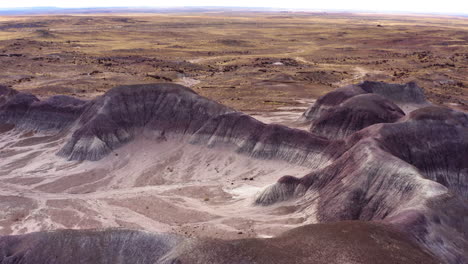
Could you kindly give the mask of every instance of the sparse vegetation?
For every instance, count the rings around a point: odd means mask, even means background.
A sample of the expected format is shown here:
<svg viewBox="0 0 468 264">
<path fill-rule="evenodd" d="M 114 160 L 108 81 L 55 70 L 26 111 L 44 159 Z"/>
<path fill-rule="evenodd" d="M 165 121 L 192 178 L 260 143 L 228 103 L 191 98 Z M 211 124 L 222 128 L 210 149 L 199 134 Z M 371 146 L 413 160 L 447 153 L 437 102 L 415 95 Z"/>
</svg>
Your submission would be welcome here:
<svg viewBox="0 0 468 264">
<path fill-rule="evenodd" d="M 176 82 L 190 86 L 199 93 L 242 111 L 267 111 L 286 106 L 298 106 L 297 98 L 315 98 L 337 87 L 367 79 L 401 83 L 416 80 L 432 102 L 468 109 L 465 78 L 468 72 L 467 35 L 468 19 L 440 17 L 309 13 L 291 13 L 286 16 L 273 12 L 257 13 L 243 13 L 133 14 L 16 17 L 1 17 L 0 22 L 0 62 L 2 73 L 0 83 L 21 90 L 27 90 L 43 96 L 59 93 L 91 98 L 117 85 L 156 82 Z"/>
</svg>

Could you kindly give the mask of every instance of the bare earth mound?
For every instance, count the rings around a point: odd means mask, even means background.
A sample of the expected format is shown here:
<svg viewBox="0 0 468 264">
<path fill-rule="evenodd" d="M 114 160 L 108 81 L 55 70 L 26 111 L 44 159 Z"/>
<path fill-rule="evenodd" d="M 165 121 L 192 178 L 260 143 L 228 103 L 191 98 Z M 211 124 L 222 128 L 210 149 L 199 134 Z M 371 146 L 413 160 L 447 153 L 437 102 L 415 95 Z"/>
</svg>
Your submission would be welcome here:
<svg viewBox="0 0 468 264">
<path fill-rule="evenodd" d="M 123 230 L 87 231 L 64 230 L 49 232 L 43 232 L 0 238 L 0 257 L 3 263 L 47 263 L 51 264 L 66 263 L 72 264 L 79 263 L 198 263 L 203 264 L 240 263 L 325 263 L 373 263 L 378 259 L 380 263 L 403 263 L 426 264 L 439 263 L 435 258 L 420 248 L 402 233 L 382 224 L 346 221 L 337 223 L 309 225 L 293 229 L 275 238 L 260 239 L 256 238 L 232 240 L 206 239 L 188 239 L 166 234 L 151 234 L 140 231 Z"/>
<path fill-rule="evenodd" d="M 187 87 L 174 84 L 154 84 L 119 86 L 94 99 L 85 101 L 65 96 L 55 96 L 42 100 L 33 95 L 4 87 L 0 87 L 0 175 L 3 183 L 0 187 L 2 215 L 0 219 L 0 263 L 107 263 L 374 263 L 377 258 L 383 263 L 460 263 L 468 262 L 468 228 L 466 220 L 468 216 L 468 114 L 447 108 L 428 105 L 419 87 L 413 83 L 403 85 L 365 82 L 339 89 L 321 97 L 302 117 L 312 123 L 310 132 L 275 124 L 267 124 L 199 95 Z M 102 231 L 74 231 L 66 229 L 97 229 Z M 70 252 L 56 250 L 62 247 L 70 248 Z M 84 252 L 94 256 L 80 257 Z"/>
<path fill-rule="evenodd" d="M 404 116 L 404 112 L 400 108 L 390 101 L 376 94 L 361 94 L 353 97 L 349 99 L 323 114 L 311 124 L 310 131 L 315 134 L 323 136 L 332 139 L 342 139 L 360 130 L 373 124 L 382 123 L 392 123 Z"/>
</svg>

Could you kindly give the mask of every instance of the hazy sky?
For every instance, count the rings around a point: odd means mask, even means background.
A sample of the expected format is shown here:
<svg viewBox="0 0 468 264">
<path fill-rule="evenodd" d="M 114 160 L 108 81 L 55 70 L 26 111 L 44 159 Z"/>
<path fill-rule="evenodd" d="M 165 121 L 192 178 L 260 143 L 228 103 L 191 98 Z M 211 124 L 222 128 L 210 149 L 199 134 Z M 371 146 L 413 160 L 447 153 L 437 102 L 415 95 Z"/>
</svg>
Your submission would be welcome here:
<svg viewBox="0 0 468 264">
<path fill-rule="evenodd" d="M 172 0 L 168 1 L 154 0 L 11 0 L 0 0 L 0 8 L 21 7 L 46 6 L 65 7 L 106 7 L 129 6 L 231 6 L 254 7 L 299 8 L 322 10 L 351 10 L 390 11 L 428 13 L 445 13 L 468 14 L 468 0 L 392 0 L 388 1 L 376 0 L 236 0 Z"/>
</svg>

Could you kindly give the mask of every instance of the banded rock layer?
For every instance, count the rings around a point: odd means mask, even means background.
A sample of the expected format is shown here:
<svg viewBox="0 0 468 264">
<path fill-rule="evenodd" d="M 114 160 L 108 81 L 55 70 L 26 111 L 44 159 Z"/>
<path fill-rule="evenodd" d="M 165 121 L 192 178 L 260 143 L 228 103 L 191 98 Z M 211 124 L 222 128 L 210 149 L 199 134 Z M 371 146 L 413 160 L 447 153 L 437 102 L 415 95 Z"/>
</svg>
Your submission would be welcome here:
<svg viewBox="0 0 468 264">
<path fill-rule="evenodd" d="M 322 151 L 329 141 L 315 135 L 299 130 L 277 125 L 268 125 L 199 95 L 184 86 L 164 83 L 160 84 L 122 86 L 112 89 L 102 96 L 87 102 L 64 96 L 55 96 L 43 101 L 31 95 L 4 88 L 3 93 L 5 98 L 0 106 L 0 120 L 3 125 L 12 125 L 23 130 L 50 131 L 51 130 L 63 132 L 68 135 L 65 143 L 58 154 L 71 160 L 97 160 L 101 159 L 116 149 L 140 136 L 157 141 L 175 137 L 179 140 L 185 138 L 194 144 L 205 144 L 211 147 L 222 147 L 228 144 L 234 147 L 234 151 L 257 158 L 285 160 L 296 163 L 306 163 L 312 166 L 318 163 L 308 161 Z"/>
<path fill-rule="evenodd" d="M 278 159 L 287 161 L 292 163 L 305 165 L 309 167 L 318 166 L 326 161 L 328 157 L 324 151 L 330 141 L 326 139 L 304 131 L 274 124 L 265 124 L 247 115 L 237 112 L 222 115 L 212 118 L 191 137 L 190 143 L 194 144 L 205 145 L 209 147 L 227 147 L 236 152 L 247 155 L 254 158 L 265 159 Z"/>
<path fill-rule="evenodd" d="M 268 205 L 293 199 L 304 210 L 308 210 L 322 222 L 350 220 L 381 221 L 392 223 L 411 233 L 424 245 L 448 263 L 461 263 L 468 262 L 468 225 L 466 221 L 468 214 L 467 194 L 468 186 L 468 114 L 441 107 L 429 106 L 414 111 L 392 123 L 379 123 L 367 127 L 339 140 L 330 143 L 326 150 L 332 158 L 329 165 L 314 171 L 303 177 L 284 176 L 257 197 L 257 204 Z M 339 127 L 341 119 L 334 119 L 334 126 Z M 323 113 L 323 117 L 329 116 L 334 110 Z"/>
<path fill-rule="evenodd" d="M 136 135 L 144 132 L 146 136 L 156 139 L 164 139 L 172 134 L 189 135 L 196 131 L 209 119 L 221 114 L 233 111 L 227 107 L 200 96 L 191 90 L 180 85 L 170 84 L 159 84 L 155 85 L 144 85 L 122 86 L 114 88 L 102 96 L 92 101 L 89 106 L 78 119 L 75 125 L 76 129 L 59 154 L 74 160 L 99 160 L 113 150 L 134 139 Z"/>
<path fill-rule="evenodd" d="M 310 222 L 328 223 L 338 221 L 337 225 L 353 225 L 345 220 L 380 222 L 405 232 L 408 237 L 396 239 L 397 244 L 416 239 L 417 243 L 445 263 L 468 263 L 468 122 L 467 114 L 436 106 L 427 106 L 421 91 L 415 84 L 398 85 L 366 82 L 362 84 L 338 89 L 322 97 L 303 116 L 313 124 L 310 132 L 273 124 L 265 124 L 251 117 L 203 97 L 180 85 L 166 84 L 123 86 L 115 88 L 94 100 L 84 101 L 68 97 L 56 96 L 42 101 L 32 95 L 19 92 L 4 87 L 0 88 L 0 124 L 7 129 L 32 130 L 63 136 L 58 154 L 71 160 L 98 160 L 139 137 L 155 142 L 181 142 L 227 152 L 234 152 L 255 159 L 280 160 L 306 167 L 312 170 L 306 175 L 286 175 L 260 193 L 255 200 L 256 205 L 271 206 L 278 204 L 290 206 L 290 211 L 300 211 L 310 217 Z M 137 234 L 129 238 L 126 232 L 109 231 L 93 233 L 77 232 L 38 233 L 16 237 L 7 236 L 0 239 L 6 263 L 15 263 L 16 256 L 25 263 L 34 263 L 33 255 L 26 255 L 28 245 L 32 245 L 33 250 L 48 251 L 34 241 L 46 241 L 53 244 L 72 243 L 74 248 L 84 242 L 86 250 L 93 250 L 93 245 L 104 239 L 110 241 L 123 239 L 137 245 L 142 243 L 156 263 L 218 263 L 230 258 L 239 263 L 270 263 L 272 259 L 291 258 L 289 252 L 298 257 L 297 263 L 319 260 L 320 256 L 314 254 L 323 246 L 314 239 L 318 229 L 327 225 L 309 227 L 315 230 L 301 229 L 270 240 L 259 239 L 221 242 L 204 240 L 188 240 L 173 236 L 167 242 L 164 237 L 150 238 Z M 357 241 L 332 240 L 341 234 L 333 228 L 325 229 L 327 238 L 334 245 L 345 243 L 329 252 L 322 263 L 329 263 L 331 258 L 340 252 L 347 252 L 342 262 L 354 260 L 352 252 L 369 252 L 369 249 L 351 247 Z M 396 260 L 384 250 L 382 259 L 412 264 L 426 258 L 423 253 L 414 253 L 417 259 Z M 116 248 L 96 247 L 97 255 L 107 256 L 115 251 L 124 252 L 117 241 Z M 163 250 L 157 250 L 146 243 L 161 238 Z M 355 226 L 364 232 L 372 232 L 373 228 Z M 248 251 L 249 245 L 266 251 Z M 372 263 L 360 254 L 361 263 Z M 132 245 L 128 247 L 131 252 L 141 252 Z M 68 256 L 60 255 L 61 261 L 68 262 Z M 276 252 L 278 248 L 287 248 L 283 254 Z M 419 108 L 405 114 L 403 109 Z M 142 255 L 142 263 L 152 263 Z M 289 246 L 300 244 L 299 249 Z M 197 252 L 193 256 L 186 252 Z M 46 257 L 39 262 L 50 260 Z M 342 249 L 352 248 L 349 252 Z"/>
<path fill-rule="evenodd" d="M 310 131 L 315 134 L 332 139 L 342 139 L 360 130 L 373 124 L 382 123 L 392 123 L 404 116 L 404 112 L 400 108 L 390 101 L 376 94 L 362 94 L 351 97 L 342 103 L 324 113 L 311 124 Z"/>
<path fill-rule="evenodd" d="M 14 125 L 23 130 L 61 130 L 67 127 L 75 121 L 81 114 L 84 110 L 87 104 L 86 102 L 72 97 L 60 95 L 54 96 L 42 101 L 32 94 L 19 92 L 10 88 L 4 86 L 0 86 L 0 124 L 4 126 L 9 125 Z"/>
<path fill-rule="evenodd" d="M 406 113 L 408 113 L 415 109 L 427 106 L 429 105 L 425 98 L 423 91 L 416 83 L 412 82 L 405 84 L 392 84 L 380 82 L 375 82 L 365 81 L 365 82 L 355 85 L 346 86 L 332 91 L 317 99 L 317 101 L 304 112 L 300 119 L 301 122 L 309 123 L 314 121 L 323 116 L 324 112 L 331 110 L 343 103 L 347 100 L 355 96 L 365 94 L 374 94 L 379 95 L 392 102 L 402 109 Z"/>
</svg>

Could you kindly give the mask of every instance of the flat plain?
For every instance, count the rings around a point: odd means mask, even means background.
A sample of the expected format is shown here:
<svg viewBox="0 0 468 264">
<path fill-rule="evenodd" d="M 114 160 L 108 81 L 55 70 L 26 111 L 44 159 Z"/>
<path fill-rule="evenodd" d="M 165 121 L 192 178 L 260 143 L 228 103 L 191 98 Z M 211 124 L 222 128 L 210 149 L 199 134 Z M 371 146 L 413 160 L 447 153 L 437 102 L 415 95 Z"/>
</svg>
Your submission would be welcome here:
<svg viewBox="0 0 468 264">
<path fill-rule="evenodd" d="M 289 12 L 225 12 L 140 14 L 104 14 L 25 16 L 4 16 L 0 18 L 0 83 L 21 91 L 28 91 L 40 96 L 62 94 L 91 98 L 117 85 L 141 83 L 174 82 L 189 86 L 200 94 L 241 111 L 252 113 L 283 110 L 302 111 L 314 99 L 337 87 L 367 80 L 401 83 L 416 81 L 425 91 L 427 97 L 433 103 L 468 110 L 468 102 L 466 77 L 468 73 L 468 19 L 461 17 L 441 17 L 366 14 Z"/>
</svg>

